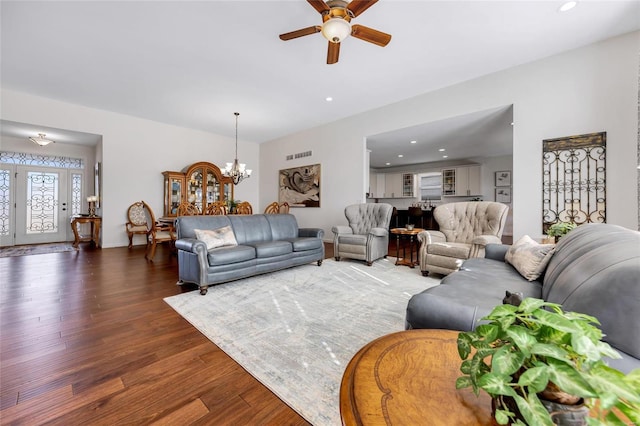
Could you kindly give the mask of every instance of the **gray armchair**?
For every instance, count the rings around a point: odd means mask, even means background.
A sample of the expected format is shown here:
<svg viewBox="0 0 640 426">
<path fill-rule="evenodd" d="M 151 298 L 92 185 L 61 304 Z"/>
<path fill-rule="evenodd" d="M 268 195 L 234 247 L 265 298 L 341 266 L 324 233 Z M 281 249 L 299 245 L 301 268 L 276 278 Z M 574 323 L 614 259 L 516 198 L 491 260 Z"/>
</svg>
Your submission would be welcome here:
<svg viewBox="0 0 640 426">
<path fill-rule="evenodd" d="M 484 257 L 485 246 L 490 243 L 500 244 L 509 209 L 507 205 L 495 202 L 459 202 L 440 205 L 434 210 L 433 215 L 439 226 L 440 231 L 427 230 L 419 233 L 418 238 L 420 243 L 419 260 L 421 271 L 426 277 L 430 272 L 446 275 L 459 269 L 463 261 L 469 258 Z"/>
<path fill-rule="evenodd" d="M 337 262 L 342 257 L 364 260 L 370 267 L 375 260 L 387 255 L 389 240 L 389 226 L 393 208 L 390 204 L 382 203 L 366 203 L 347 206 L 344 213 L 350 226 L 334 226 L 332 230 L 334 234 L 334 255 Z"/>
</svg>

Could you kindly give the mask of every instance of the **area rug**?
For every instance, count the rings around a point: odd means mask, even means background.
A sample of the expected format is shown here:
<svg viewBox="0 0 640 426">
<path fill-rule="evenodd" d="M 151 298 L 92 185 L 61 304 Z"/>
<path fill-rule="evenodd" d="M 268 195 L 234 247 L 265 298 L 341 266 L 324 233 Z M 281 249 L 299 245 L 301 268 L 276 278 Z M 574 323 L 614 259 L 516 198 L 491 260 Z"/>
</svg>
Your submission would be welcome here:
<svg viewBox="0 0 640 426">
<path fill-rule="evenodd" d="M 315 264 L 311 264 L 211 287 L 204 297 L 197 290 L 164 299 L 168 304 L 250 373 L 314 426 L 341 425 L 339 409 L 339 391 L 342 375 L 348 363 L 360 348 L 375 338 L 404 329 L 404 319 L 407 302 L 412 295 L 440 283 L 438 279 L 422 276 L 418 268 L 412 269 L 394 265 L 395 259 L 390 258 L 377 261 L 370 268 L 362 262 L 344 260 L 339 263 L 329 258 L 319 267 Z"/>
<path fill-rule="evenodd" d="M 31 255 L 66 252 L 71 252 L 79 249 L 73 247 L 71 243 L 52 243 L 50 244 L 41 244 L 27 245 L 13 246 L 0 248 L 0 258 L 9 257 Z"/>
</svg>

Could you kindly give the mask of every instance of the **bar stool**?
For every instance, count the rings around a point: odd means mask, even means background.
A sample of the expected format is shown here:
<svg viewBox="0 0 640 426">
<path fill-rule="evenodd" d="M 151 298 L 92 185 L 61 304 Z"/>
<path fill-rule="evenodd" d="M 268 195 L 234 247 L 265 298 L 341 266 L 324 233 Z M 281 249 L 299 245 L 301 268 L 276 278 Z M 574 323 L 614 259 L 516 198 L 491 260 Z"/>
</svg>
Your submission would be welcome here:
<svg viewBox="0 0 640 426">
<path fill-rule="evenodd" d="M 423 223 L 423 215 L 422 208 L 420 207 L 409 207 L 408 212 L 409 219 L 409 223 L 411 223 L 411 218 L 413 218 L 417 222 L 417 218 L 420 218 L 420 228 L 424 228 Z M 414 223 L 414 225 L 417 225 L 417 223 Z"/>
</svg>

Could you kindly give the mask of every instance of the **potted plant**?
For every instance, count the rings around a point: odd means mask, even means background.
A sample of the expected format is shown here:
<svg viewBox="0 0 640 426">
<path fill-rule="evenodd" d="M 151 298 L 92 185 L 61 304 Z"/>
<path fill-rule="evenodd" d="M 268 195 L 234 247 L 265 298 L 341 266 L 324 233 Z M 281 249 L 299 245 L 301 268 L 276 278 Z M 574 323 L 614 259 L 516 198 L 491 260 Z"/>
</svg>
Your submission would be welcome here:
<svg viewBox="0 0 640 426">
<path fill-rule="evenodd" d="M 227 199 L 227 207 L 228 211 L 230 214 L 234 214 L 236 210 L 237 205 L 240 201 L 239 200 Z"/>
<path fill-rule="evenodd" d="M 570 424 L 587 424 L 591 425 L 618 424 L 640 424 L 640 368 L 626 375 L 608 366 L 603 358 L 620 358 L 620 354 L 600 339 L 603 335 L 595 317 L 573 312 L 563 312 L 560 305 L 533 298 L 526 298 L 517 306 L 510 304 L 499 305 L 484 319 L 490 322 L 478 326 L 475 331 L 460 333 L 457 341 L 459 354 L 463 361 L 460 368 L 463 375 L 457 379 L 456 389 L 471 387 L 477 396 L 482 389 L 493 398 L 494 416 L 498 424 L 531 425 L 552 425 L 562 414 L 549 412 L 550 405 L 545 400 L 558 400 L 586 407 L 581 412 L 570 407 L 564 416 L 596 416 L 580 422 L 572 419 Z"/>
<path fill-rule="evenodd" d="M 551 225 L 550 225 L 547 231 L 547 234 L 549 238 L 557 242 L 561 237 L 565 235 L 573 229 L 577 227 L 577 224 L 573 222 L 557 222 Z"/>
</svg>

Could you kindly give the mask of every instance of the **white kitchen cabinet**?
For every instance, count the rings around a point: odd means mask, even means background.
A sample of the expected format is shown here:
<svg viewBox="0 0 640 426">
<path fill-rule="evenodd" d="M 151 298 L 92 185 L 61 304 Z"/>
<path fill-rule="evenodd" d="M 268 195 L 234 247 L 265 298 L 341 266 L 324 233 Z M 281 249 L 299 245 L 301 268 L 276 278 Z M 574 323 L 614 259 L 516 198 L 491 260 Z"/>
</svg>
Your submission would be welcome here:
<svg viewBox="0 0 640 426">
<path fill-rule="evenodd" d="M 386 173 L 385 176 L 385 187 L 384 198 L 397 198 L 402 197 L 402 173 Z"/>
<path fill-rule="evenodd" d="M 458 167 L 451 169 L 443 169 L 442 173 L 443 185 L 443 196 L 477 196 L 482 194 L 481 187 L 481 166 L 466 166 L 464 167 Z"/>
<path fill-rule="evenodd" d="M 405 173 L 402 176 L 402 197 L 414 197 L 415 191 L 415 174 Z"/>
</svg>

